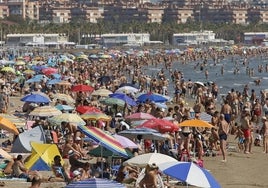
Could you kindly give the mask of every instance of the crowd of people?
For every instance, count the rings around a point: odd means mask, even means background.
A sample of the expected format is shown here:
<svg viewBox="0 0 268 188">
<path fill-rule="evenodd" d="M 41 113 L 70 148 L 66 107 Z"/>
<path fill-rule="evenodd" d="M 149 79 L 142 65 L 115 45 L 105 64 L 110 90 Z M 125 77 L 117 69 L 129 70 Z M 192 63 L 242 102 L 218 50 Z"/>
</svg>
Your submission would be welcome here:
<svg viewBox="0 0 268 188">
<path fill-rule="evenodd" d="M 70 54 L 50 54 L 44 57 L 36 54 L 28 55 L 25 65 L 14 65 L 15 73 L 2 72 L 1 78 L 3 82 L 0 95 L 0 109 L 2 113 L 10 112 L 10 106 L 16 106 L 10 98 L 17 96 L 21 97 L 32 92 L 45 93 L 53 102 L 53 96 L 57 93 L 63 93 L 72 96 L 75 100 L 74 108 L 80 106 L 94 106 L 111 117 L 111 121 L 104 122 L 100 121 L 86 121 L 86 126 L 96 126 L 113 134 L 132 127 L 130 122 L 124 118 L 128 115 L 137 112 L 142 112 L 150 114 L 157 118 L 170 117 L 172 122 L 178 124 L 188 119 L 200 119 L 201 114 L 205 113 L 211 116 L 210 122 L 214 128 L 181 127 L 178 131 L 169 133 L 166 141 L 152 142 L 152 140 L 137 138 L 133 140 L 139 148 L 130 150 L 135 155 L 155 151 L 172 156 L 179 160 L 190 161 L 194 155 L 202 162 L 204 156 L 219 153 L 223 156 L 222 162 L 227 162 L 228 134 L 234 134 L 238 140 L 238 148 L 246 154 L 252 153 L 252 147 L 263 145 L 264 153 L 268 153 L 268 116 L 268 98 L 265 91 L 260 91 L 261 95 L 259 98 L 256 90 L 250 90 L 249 85 L 245 85 L 243 91 L 238 91 L 233 88 L 222 99 L 222 105 L 219 98 L 220 90 L 216 82 L 201 83 L 190 79 L 186 80 L 183 71 L 171 69 L 174 63 L 187 64 L 193 61 L 199 61 L 195 68 L 200 68 L 203 72 L 205 80 L 209 77 L 209 71 L 205 68 L 208 60 L 212 58 L 216 65 L 224 57 L 238 55 L 246 59 L 252 56 L 265 56 L 267 52 L 265 48 L 244 51 L 239 49 L 221 50 L 211 48 L 206 51 L 186 51 L 181 54 L 160 52 L 152 55 L 147 50 L 143 57 L 132 54 L 121 54 L 109 59 L 100 59 L 76 58 Z M 107 162 L 100 159 L 93 165 L 88 162 L 91 158 L 87 153 L 97 146 L 92 142 L 85 142 L 83 133 L 77 130 L 77 126 L 69 122 L 62 122 L 59 127 L 48 122 L 46 118 L 36 118 L 33 127 L 41 125 L 48 131 L 55 131 L 58 139 L 58 145 L 62 156 L 56 155 L 52 167 L 55 176 L 49 177 L 48 181 L 60 181 L 67 182 L 76 181 L 92 177 L 102 177 L 111 178 L 113 174 Z M 90 85 L 96 90 L 104 88 L 114 92 L 123 84 L 131 83 L 132 86 L 138 86 L 140 92 L 157 93 L 171 98 L 166 109 L 149 100 L 136 106 L 126 106 L 121 108 L 102 104 L 99 96 L 94 96 L 89 92 L 71 92 L 72 85 L 81 84 Z M 56 68 L 61 79 L 70 83 L 65 85 L 55 84 L 48 84 L 48 80 L 55 79 L 55 74 L 46 74 L 37 82 L 28 83 L 27 80 L 33 78 L 35 74 L 42 74 L 42 66 L 47 64 Z M 121 166 L 115 179 L 120 182 L 131 180 L 136 181 L 140 170 L 134 167 Z M 31 175 L 23 165 L 22 156 L 18 156 L 12 166 L 12 173 L 17 177 L 29 178 Z M 151 179 L 159 168 L 148 166 L 145 171 L 145 176 L 140 182 L 139 187 L 156 187 L 155 179 Z M 38 106 L 46 104 L 39 104 L 25 103 L 23 107 L 17 108 L 15 112 L 24 112 L 26 119 L 30 112 Z M 154 76 L 144 74 L 144 67 L 156 66 L 163 63 L 164 67 Z M 52 104 L 68 104 L 64 99 L 56 99 Z M 30 67 L 26 65 L 38 59 L 36 65 Z M 135 93 L 127 93 L 127 95 L 135 99 Z M 268 71 L 260 66 L 258 71 Z M 33 68 L 34 72 L 26 71 Z M 239 72 L 238 64 L 235 69 Z M 114 54 L 121 53 L 114 50 Z M 253 70 L 249 74 L 254 75 Z M 117 161 L 120 165 L 123 161 Z M 221 73 L 224 74 L 224 68 Z M 245 67 L 247 62 L 245 59 Z"/>
</svg>

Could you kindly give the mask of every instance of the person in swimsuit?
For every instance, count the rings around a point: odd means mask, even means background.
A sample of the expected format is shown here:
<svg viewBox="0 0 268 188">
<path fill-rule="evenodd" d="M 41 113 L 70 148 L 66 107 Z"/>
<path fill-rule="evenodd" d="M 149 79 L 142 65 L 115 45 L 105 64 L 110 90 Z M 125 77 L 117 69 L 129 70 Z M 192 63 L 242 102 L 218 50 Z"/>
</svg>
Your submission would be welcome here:
<svg viewBox="0 0 268 188">
<path fill-rule="evenodd" d="M 220 117 L 218 124 L 218 131 L 220 142 L 220 147 L 223 157 L 223 158 L 222 162 L 226 162 L 227 161 L 226 158 L 226 143 L 227 139 L 228 135 L 227 137 L 229 130 L 229 125 L 227 121 L 226 122 L 224 114 L 221 114 Z"/>
</svg>

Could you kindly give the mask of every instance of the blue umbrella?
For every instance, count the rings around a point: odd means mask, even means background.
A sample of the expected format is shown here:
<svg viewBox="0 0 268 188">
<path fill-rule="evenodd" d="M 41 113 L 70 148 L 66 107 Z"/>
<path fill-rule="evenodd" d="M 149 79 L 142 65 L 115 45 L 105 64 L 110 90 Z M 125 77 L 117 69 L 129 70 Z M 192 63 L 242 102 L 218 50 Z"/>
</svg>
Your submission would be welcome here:
<svg viewBox="0 0 268 188">
<path fill-rule="evenodd" d="M 62 77 L 61 74 L 54 73 L 56 74 L 52 74 L 52 75 L 54 78 L 55 79 L 60 79 Z"/>
<path fill-rule="evenodd" d="M 126 188 L 126 186 L 122 184 L 112 180 L 107 179 L 95 178 L 92 178 L 88 179 L 79 181 L 75 181 L 71 183 L 64 187 L 67 188 L 112 188 L 110 187 L 119 188 Z"/>
<path fill-rule="evenodd" d="M 22 98 L 21 97 L 21 101 L 25 102 L 36 103 L 47 103 L 51 102 L 50 99 L 43 95 L 39 94 L 31 94 L 27 95 Z"/>
<path fill-rule="evenodd" d="M 57 79 L 52 79 L 48 81 L 47 84 L 48 85 L 53 85 L 58 83 L 62 81 L 63 80 Z"/>
<path fill-rule="evenodd" d="M 132 106 L 136 106 L 137 104 L 132 98 L 123 93 L 115 93 L 108 95 L 112 98 L 115 98 L 120 99 L 124 101 L 129 105 Z"/>
<path fill-rule="evenodd" d="M 168 101 L 168 99 L 161 95 L 152 93 L 144 93 L 137 97 L 137 101 L 140 102 L 146 102 L 147 100 L 155 102 L 162 103 Z"/>
<path fill-rule="evenodd" d="M 25 82 L 28 83 L 36 83 L 41 82 L 41 79 L 39 78 L 34 78 L 36 77 L 29 79 Z"/>
<path fill-rule="evenodd" d="M 209 172 L 205 169 L 199 166 L 192 162 L 169 162 L 158 165 L 160 170 L 165 174 L 179 180 L 191 185 L 204 188 L 220 188 L 221 186 L 211 174 L 210 172 Z"/>
<path fill-rule="evenodd" d="M 55 106 L 58 110 L 65 111 L 70 111 L 74 110 L 74 107 L 67 105 L 65 105 L 59 104 Z"/>
</svg>

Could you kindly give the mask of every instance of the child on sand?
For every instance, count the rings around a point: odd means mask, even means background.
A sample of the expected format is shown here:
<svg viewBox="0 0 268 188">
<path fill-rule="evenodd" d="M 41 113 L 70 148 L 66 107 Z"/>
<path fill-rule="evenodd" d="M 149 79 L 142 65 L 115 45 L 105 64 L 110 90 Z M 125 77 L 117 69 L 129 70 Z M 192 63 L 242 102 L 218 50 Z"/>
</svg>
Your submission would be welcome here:
<svg viewBox="0 0 268 188">
<path fill-rule="evenodd" d="M 235 139 L 238 139 L 238 147 L 239 151 L 238 149 L 239 152 L 244 150 L 244 140 L 245 142 L 244 134 L 241 128 L 242 127 L 237 126 L 236 136 Z"/>
</svg>

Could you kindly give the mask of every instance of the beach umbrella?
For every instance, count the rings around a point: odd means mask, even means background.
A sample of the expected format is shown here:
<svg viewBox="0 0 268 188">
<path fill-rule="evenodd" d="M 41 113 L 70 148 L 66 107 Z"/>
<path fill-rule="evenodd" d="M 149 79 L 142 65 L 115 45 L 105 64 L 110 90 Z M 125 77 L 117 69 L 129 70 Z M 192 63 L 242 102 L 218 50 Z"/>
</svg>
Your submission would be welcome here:
<svg viewBox="0 0 268 188">
<path fill-rule="evenodd" d="M 65 80 L 61 80 L 60 82 L 56 83 L 57 85 L 64 86 L 70 86 L 73 84 L 71 83 L 70 82 Z"/>
<path fill-rule="evenodd" d="M 108 95 L 112 98 L 115 98 L 123 100 L 124 102 L 131 106 L 135 106 L 138 104 L 134 101 L 135 100 L 123 93 L 115 93 L 113 94 Z"/>
<path fill-rule="evenodd" d="M 19 134 L 19 132 L 15 125 L 9 120 L 5 118 L 0 116 L 0 129 L 2 129 L 6 130 L 11 133 L 17 135 Z"/>
<path fill-rule="evenodd" d="M 142 139 L 159 140 L 165 140 L 166 138 L 165 136 L 160 133 L 156 130 L 148 128 L 132 128 L 134 129 L 129 129 L 121 131 L 118 134 L 126 137 L 132 139 Z"/>
<path fill-rule="evenodd" d="M 78 85 L 76 85 L 72 87 L 71 91 L 76 92 L 81 92 L 79 91 L 84 92 L 90 92 L 94 91 L 94 88 L 92 86 L 80 84 Z"/>
<path fill-rule="evenodd" d="M 193 127 L 202 127 L 211 128 L 214 126 L 209 123 L 205 121 L 198 119 L 192 119 L 190 120 L 186 120 L 180 123 L 179 122 L 179 126 L 184 127 L 184 126 Z"/>
<path fill-rule="evenodd" d="M 17 60 L 19 61 L 16 61 L 14 65 L 19 66 L 25 65 L 26 64 L 25 61 L 21 60 Z"/>
<path fill-rule="evenodd" d="M 136 93 L 140 90 L 136 88 L 131 86 L 124 86 L 119 88 L 114 92 L 117 93 L 126 93 L 124 94 Z"/>
<path fill-rule="evenodd" d="M 13 158 L 9 153 L 4 150 L 0 148 L 0 156 L 5 159 L 12 160 L 13 160 Z"/>
<path fill-rule="evenodd" d="M 102 157 L 106 158 L 110 157 L 117 158 L 121 158 L 121 156 L 117 155 L 119 154 L 114 153 L 111 151 L 107 149 L 100 146 L 98 147 L 93 149 L 88 152 L 87 154 L 93 156 L 98 157 Z M 127 152 L 127 153 L 129 157 L 128 158 L 134 157 L 133 156 L 133 154 L 127 149 L 124 150 Z"/>
<path fill-rule="evenodd" d="M 54 79 L 48 80 L 46 84 L 49 85 L 53 85 L 58 83 L 62 81 L 61 80 L 56 78 Z"/>
<path fill-rule="evenodd" d="M 15 74 L 15 69 L 11 67 L 3 67 L 1 70 L 1 72 L 6 72 Z"/>
<path fill-rule="evenodd" d="M 77 106 L 76 109 L 76 111 L 80 113 L 81 114 L 83 114 L 89 112 L 97 112 L 101 113 L 102 111 L 98 108 L 94 106 Z"/>
<path fill-rule="evenodd" d="M 68 104 L 72 104 L 76 102 L 75 101 L 70 95 L 59 93 L 57 93 L 53 95 L 53 99 L 56 100 L 58 99 L 59 100 L 67 102 Z"/>
<path fill-rule="evenodd" d="M 143 123 L 147 121 L 146 119 L 144 120 L 139 120 L 131 121 L 131 126 L 135 127 L 142 124 Z"/>
<path fill-rule="evenodd" d="M 126 188 L 126 186 L 116 181 L 111 180 L 107 179 L 95 178 L 90 178 L 92 179 L 88 179 L 79 181 L 74 181 L 71 183 L 65 186 L 65 188 L 112 188 L 110 187 L 119 188 Z"/>
<path fill-rule="evenodd" d="M 179 129 L 179 127 L 175 124 L 167 120 L 165 120 L 157 118 L 152 118 L 154 119 L 150 119 L 141 124 L 142 125 L 137 126 L 137 128 L 141 128 L 144 127 L 154 129 L 160 132 L 161 133 L 171 132 L 178 131 Z"/>
<path fill-rule="evenodd" d="M 57 104 L 59 105 L 57 105 L 54 107 L 61 111 L 70 111 L 74 110 L 74 107 L 67 105 Z"/>
<path fill-rule="evenodd" d="M 83 114 L 80 116 L 80 117 L 85 120 L 89 120 L 98 121 L 98 120 L 103 121 L 110 121 L 111 119 L 112 118 L 104 113 L 100 112 L 88 112 Z"/>
<path fill-rule="evenodd" d="M 42 71 L 43 74 L 48 75 L 54 74 L 58 72 L 58 69 L 50 67 L 46 68 L 43 68 Z"/>
<path fill-rule="evenodd" d="M 161 95 L 152 93 L 145 93 L 143 94 L 142 94 L 137 97 L 137 101 L 140 102 L 144 103 L 145 102 L 148 100 L 151 101 L 161 103 L 168 101 L 169 100 L 165 97 Z"/>
<path fill-rule="evenodd" d="M 133 141 L 126 137 L 116 134 L 114 134 L 113 137 L 121 144 L 123 148 L 138 148 L 137 143 L 136 145 Z"/>
<path fill-rule="evenodd" d="M 25 125 L 25 119 L 17 117 L 17 116 L 10 114 L 4 113 L 0 113 L 0 117 L 2 117 L 6 119 L 7 119 L 14 124 L 15 124 L 16 127 L 24 127 Z"/>
<path fill-rule="evenodd" d="M 185 182 L 190 185 L 205 188 L 221 188 L 220 184 L 217 181 L 212 175 L 210 172 L 203 168 L 192 162 L 180 162 L 176 161 L 178 162 L 168 162 L 160 164 L 159 165 L 159 169 L 165 174 L 171 177 L 181 181 Z"/>
<path fill-rule="evenodd" d="M 125 101 L 121 100 L 123 99 L 113 98 L 105 98 L 107 99 L 100 100 L 100 103 L 104 104 L 108 106 L 119 105 L 117 106 L 124 107 L 125 105 Z"/>
<path fill-rule="evenodd" d="M 125 117 L 125 119 L 128 119 L 132 121 L 143 120 L 147 120 L 157 118 L 152 115 L 148 113 L 138 112 L 139 113 L 134 113 Z"/>
<path fill-rule="evenodd" d="M 32 116 L 44 117 L 48 117 L 60 115 L 62 114 L 62 112 L 56 108 L 51 106 L 41 106 L 43 107 L 38 107 L 33 110 L 33 111 L 28 114 Z"/>
<path fill-rule="evenodd" d="M 61 125 L 62 122 L 67 122 L 72 123 L 78 125 L 83 125 L 87 124 L 85 122 L 79 115 L 71 113 L 62 113 L 61 115 L 55 116 L 51 118 L 50 118 L 47 120 L 53 124 L 57 125 Z"/>
<path fill-rule="evenodd" d="M 22 98 L 21 97 L 21 101 L 25 102 L 36 103 L 47 103 L 51 102 L 49 98 L 43 95 L 39 94 L 32 94 L 34 93 L 27 95 Z"/>
<path fill-rule="evenodd" d="M 152 165 L 153 163 L 159 166 L 159 169 L 162 170 L 162 165 L 160 169 L 160 164 L 169 163 L 173 162 L 174 163 L 178 162 L 178 160 L 174 158 L 164 154 L 158 153 L 145 153 L 147 154 L 142 154 L 134 157 L 130 159 L 129 159 L 122 164 L 124 165 L 137 166 L 141 168 L 146 167 L 147 163 L 148 164 Z"/>
<path fill-rule="evenodd" d="M 28 69 L 22 72 L 25 74 L 27 74 L 31 75 L 35 74 L 35 71 L 30 69 Z"/>
<path fill-rule="evenodd" d="M 128 158 L 128 155 L 124 148 L 122 146 L 115 138 L 101 130 L 101 129 L 94 127 L 88 127 L 79 125 L 78 128 L 81 132 L 98 143 L 103 147 L 114 152 L 125 158 Z"/>
<path fill-rule="evenodd" d="M 134 87 L 135 88 L 139 89 L 139 87 L 134 84 L 130 83 L 123 83 L 119 85 L 119 88 L 126 86 Z"/>
<path fill-rule="evenodd" d="M 96 80 L 99 82 L 104 83 L 105 83 L 109 82 L 115 79 L 114 78 L 113 76 L 102 76 Z"/>
<path fill-rule="evenodd" d="M 34 77 L 29 79 L 24 83 L 30 84 L 28 83 L 37 83 L 41 82 L 41 79 L 39 78 Z"/>
<path fill-rule="evenodd" d="M 106 97 L 113 93 L 113 92 L 107 89 L 101 88 L 102 89 L 94 90 L 91 94 L 91 95 L 96 96 Z"/>
</svg>

